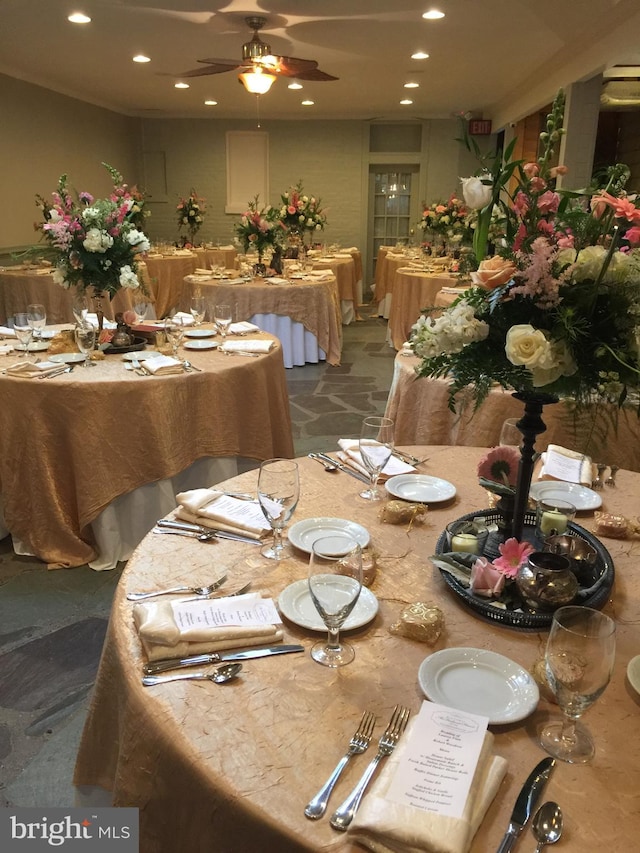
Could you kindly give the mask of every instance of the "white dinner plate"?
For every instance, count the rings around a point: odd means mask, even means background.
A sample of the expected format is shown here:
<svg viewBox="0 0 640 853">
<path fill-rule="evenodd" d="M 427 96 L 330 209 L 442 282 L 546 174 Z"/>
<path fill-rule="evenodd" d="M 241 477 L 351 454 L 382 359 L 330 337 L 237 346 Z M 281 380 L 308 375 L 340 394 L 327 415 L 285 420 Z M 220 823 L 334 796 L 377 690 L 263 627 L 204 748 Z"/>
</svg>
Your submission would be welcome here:
<svg viewBox="0 0 640 853">
<path fill-rule="evenodd" d="M 162 355 L 159 352 L 151 350 L 143 350 L 139 351 L 130 352 L 123 354 L 122 358 L 126 361 L 138 361 L 152 358 Z"/>
<path fill-rule="evenodd" d="M 49 347 L 49 341 L 33 341 L 28 345 L 28 352 L 38 352 L 47 350 Z M 21 351 L 25 351 L 27 348 L 24 344 L 20 343 L 14 344 L 14 349 Z"/>
<path fill-rule="evenodd" d="M 64 363 L 66 364 L 83 362 L 85 360 L 85 356 L 81 353 L 77 352 L 71 352 L 67 353 L 60 353 L 49 356 L 47 360 L 56 363 Z"/>
<path fill-rule="evenodd" d="M 197 339 L 214 337 L 216 334 L 216 329 L 201 329 L 197 328 L 195 329 L 190 329 L 184 332 L 186 338 Z"/>
<path fill-rule="evenodd" d="M 490 651 L 471 648 L 458 647 L 441 650 L 427 657 L 419 667 L 418 678 L 421 689 L 430 700 L 449 707 L 487 717 L 492 725 L 513 723 L 525 718 L 536 709 L 539 699 L 538 686 L 530 673 L 508 658 Z"/>
<path fill-rule="evenodd" d="M 317 539 L 325 537 L 349 535 L 364 548 L 368 545 L 370 538 L 368 531 L 362 526 L 354 522 L 345 519 L 326 517 L 315 517 L 302 520 L 292 525 L 288 532 L 288 539 L 294 546 L 307 553 L 311 553 L 313 544 Z M 341 553 L 337 549 L 336 554 Z"/>
<path fill-rule="evenodd" d="M 636 693 L 640 694 L 640 655 L 637 655 L 630 660 L 627 667 L 627 676 L 630 684 Z"/>
<path fill-rule="evenodd" d="M 436 503 L 449 500 L 456 495 L 456 489 L 453 484 L 441 478 L 420 474 L 401 474 L 389 478 L 385 483 L 386 490 L 393 496 L 404 500 L 425 503 Z"/>
<path fill-rule="evenodd" d="M 195 350 L 208 350 L 218 348 L 218 342 L 210 339 L 205 339 L 197 340 L 193 340 L 185 341 L 183 344 L 184 349 Z"/>
<path fill-rule="evenodd" d="M 283 590 L 278 599 L 278 606 L 281 614 L 294 623 L 301 627 L 311 630 L 327 632 L 327 629 L 316 609 L 311 597 L 307 579 L 301 579 L 289 585 Z M 367 588 L 363 586 L 358 600 L 353 610 L 342 626 L 341 630 L 349 630 L 361 627 L 373 619 L 378 611 L 378 602 L 374 594 Z"/>
<path fill-rule="evenodd" d="M 576 507 L 578 511 L 593 510 L 599 508 L 602 504 L 602 498 L 596 491 L 579 484 L 560 481 L 542 481 L 530 485 L 530 496 L 536 500 L 562 500 L 567 501 Z"/>
</svg>

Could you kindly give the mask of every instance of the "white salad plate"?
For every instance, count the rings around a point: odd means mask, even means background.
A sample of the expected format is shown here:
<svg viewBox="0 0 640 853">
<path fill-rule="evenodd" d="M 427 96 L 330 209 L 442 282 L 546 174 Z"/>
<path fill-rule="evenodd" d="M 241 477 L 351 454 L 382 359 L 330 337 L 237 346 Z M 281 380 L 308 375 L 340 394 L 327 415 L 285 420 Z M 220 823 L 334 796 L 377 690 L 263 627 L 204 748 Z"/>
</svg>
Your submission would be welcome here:
<svg viewBox="0 0 640 853">
<path fill-rule="evenodd" d="M 449 707 L 487 717 L 492 725 L 514 723 L 527 717 L 536 709 L 539 699 L 539 689 L 531 674 L 507 657 L 490 651 L 471 648 L 458 647 L 444 649 L 427 657 L 419 667 L 418 678 L 421 689 L 430 700 Z"/>
<path fill-rule="evenodd" d="M 67 364 L 74 363 L 79 363 L 85 361 L 85 357 L 82 353 L 70 352 L 68 353 L 61 353 L 52 355 L 48 357 L 48 361 Z"/>
<path fill-rule="evenodd" d="M 401 474 L 389 478 L 385 483 L 386 490 L 395 497 L 405 500 L 426 503 L 436 503 L 449 500 L 456 495 L 456 488 L 452 483 L 437 477 L 419 474 Z"/>
<path fill-rule="evenodd" d="M 536 500 L 563 500 L 572 504 L 579 511 L 594 510 L 602 506 L 602 497 L 595 491 L 582 485 L 563 481 L 542 481 L 530 485 L 530 496 Z"/>
<path fill-rule="evenodd" d="M 327 630 L 312 600 L 307 579 L 301 579 L 287 586 L 281 593 L 278 599 L 278 606 L 280 613 L 290 621 L 305 629 L 327 632 Z M 375 616 L 378 610 L 378 602 L 374 594 L 367 588 L 363 586 L 357 602 L 353 610 L 343 624 L 341 630 L 349 630 L 361 627 L 371 621 Z"/>
<path fill-rule="evenodd" d="M 345 519 L 326 517 L 314 517 L 302 520 L 292 525 L 288 532 L 288 539 L 294 546 L 307 553 L 311 554 L 313 543 L 318 539 L 331 536 L 341 537 L 346 534 L 356 541 L 363 548 L 367 546 L 370 540 L 370 536 L 366 528 L 354 522 Z M 334 554 L 341 554 L 340 546 L 337 542 Z"/>
<path fill-rule="evenodd" d="M 215 329 L 201 329 L 197 328 L 185 331 L 185 337 L 194 339 L 209 338 L 213 337 L 217 334 Z"/>
<path fill-rule="evenodd" d="M 34 352 L 39 352 L 47 350 L 49 347 L 49 341 L 33 341 L 28 345 L 28 349 L 23 343 L 18 343 L 14 345 L 14 349 L 19 351 L 23 351 Z"/>
<path fill-rule="evenodd" d="M 150 350 L 143 350 L 139 351 L 130 352 L 123 354 L 122 358 L 126 361 L 138 361 L 152 358 L 157 357 L 161 355 L 161 353 L 156 351 Z"/>
<path fill-rule="evenodd" d="M 191 350 L 208 350 L 218 348 L 218 342 L 210 339 L 203 339 L 199 340 L 191 340 L 183 342 L 183 348 Z"/>
</svg>

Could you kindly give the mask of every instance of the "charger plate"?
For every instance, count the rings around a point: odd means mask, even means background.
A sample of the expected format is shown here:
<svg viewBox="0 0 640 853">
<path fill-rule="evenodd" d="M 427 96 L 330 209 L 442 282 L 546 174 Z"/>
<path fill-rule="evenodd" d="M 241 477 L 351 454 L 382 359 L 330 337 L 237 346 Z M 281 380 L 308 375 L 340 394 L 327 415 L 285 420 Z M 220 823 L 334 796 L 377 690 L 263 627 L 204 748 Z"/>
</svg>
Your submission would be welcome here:
<svg viewBox="0 0 640 853">
<path fill-rule="evenodd" d="M 546 611 L 507 609 L 493 603 L 488 599 L 473 594 L 460 580 L 444 570 L 439 569 L 445 583 L 464 605 L 486 621 L 523 631 L 537 631 L 546 629 L 552 624 L 553 613 Z M 594 565 L 590 567 L 589 587 L 581 586 L 577 597 L 571 604 L 601 609 L 608 599 L 613 586 L 615 574 L 613 560 L 600 541 L 584 528 L 571 521 L 567 532 L 584 540 L 593 547 L 597 555 Z M 502 520 L 500 513 L 494 510 L 484 510 L 466 514 L 456 521 L 462 521 L 483 518 L 488 527 Z M 541 550 L 541 543 L 536 539 L 535 526 L 535 513 L 529 511 L 525 513 L 523 537 Z M 435 551 L 437 555 L 447 552 L 446 531 L 443 531 L 437 541 Z M 490 534 L 488 544 L 490 543 L 495 534 Z"/>
</svg>

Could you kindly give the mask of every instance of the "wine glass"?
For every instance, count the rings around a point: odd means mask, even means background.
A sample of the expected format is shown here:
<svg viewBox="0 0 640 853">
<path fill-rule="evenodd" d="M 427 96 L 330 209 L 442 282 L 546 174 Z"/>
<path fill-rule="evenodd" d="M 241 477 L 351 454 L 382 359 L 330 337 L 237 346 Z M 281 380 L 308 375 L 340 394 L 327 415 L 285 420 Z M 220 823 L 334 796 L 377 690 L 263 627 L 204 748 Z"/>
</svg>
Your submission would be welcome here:
<svg viewBox="0 0 640 853">
<path fill-rule="evenodd" d="M 190 310 L 195 322 L 195 326 L 202 324 L 206 311 L 206 302 L 204 296 L 194 296 L 191 300 L 191 305 Z"/>
<path fill-rule="evenodd" d="M 136 315 L 136 325 L 143 324 L 146 318 L 149 306 L 148 299 L 144 293 L 140 292 L 141 293 L 135 293 L 133 297 L 132 307 Z"/>
<path fill-rule="evenodd" d="M 264 546 L 260 552 L 269 559 L 279 560 L 291 554 L 291 546 L 282 542 L 282 530 L 290 519 L 297 505 L 299 497 L 299 473 L 297 463 L 287 459 L 275 458 L 261 463 L 258 480 L 258 499 L 262 510 L 273 531 L 273 542 Z"/>
<path fill-rule="evenodd" d="M 89 324 L 84 323 L 76 325 L 74 331 L 75 342 L 79 350 L 84 356 L 84 360 L 81 366 L 87 368 L 90 364 L 88 359 L 88 355 L 93 349 L 95 345 L 96 335 L 96 330 Z"/>
<path fill-rule="evenodd" d="M 214 321 L 220 332 L 224 343 L 229 328 L 233 319 L 232 310 L 230 305 L 221 303 L 216 303 L 214 307 Z"/>
<path fill-rule="evenodd" d="M 341 627 L 356 605 L 362 588 L 362 550 L 360 545 L 349 536 L 340 534 L 327 537 L 322 537 L 313 542 L 308 575 L 309 590 L 312 600 L 328 631 L 327 640 L 316 643 L 311 650 L 311 656 L 316 662 L 329 667 L 339 667 L 349 663 L 355 658 L 355 652 L 351 644 L 340 642 L 339 633 Z"/>
<path fill-rule="evenodd" d="M 516 425 L 520 419 L 517 418 L 509 418 L 504 421 L 501 430 L 499 440 L 499 445 L 504 446 L 510 446 L 520 450 L 522 439 L 522 434 Z"/>
<path fill-rule="evenodd" d="M 73 300 L 72 306 L 72 310 L 77 323 L 80 325 L 86 325 L 88 322 L 87 317 L 90 308 L 89 299 L 83 295 L 76 295 Z"/>
<path fill-rule="evenodd" d="M 383 497 L 376 488 L 378 477 L 390 458 L 393 447 L 393 431 L 394 423 L 392 419 L 384 417 L 368 417 L 363 420 L 359 444 L 359 449 L 363 464 L 371 479 L 370 487 L 359 494 L 361 498 L 373 501 L 379 500 Z"/>
<path fill-rule="evenodd" d="M 27 306 L 27 312 L 29 323 L 33 331 L 33 335 L 34 341 L 41 339 L 41 334 L 46 324 L 46 309 L 44 305 L 34 303 Z"/>
<path fill-rule="evenodd" d="M 28 359 L 29 355 L 29 345 L 31 344 L 33 337 L 33 329 L 29 321 L 28 314 L 25 312 L 19 312 L 14 315 L 14 322 L 13 329 L 20 344 L 20 348 L 25 350 Z"/>
<path fill-rule="evenodd" d="M 555 611 L 546 648 L 545 658 L 547 679 L 564 715 L 562 721 L 552 722 L 544 728 L 540 735 L 540 742 L 544 749 L 552 755 L 569 763 L 585 763 L 593 757 L 595 749 L 591 736 L 577 721 L 582 715 L 600 696 L 608 684 L 613 670 L 615 651 L 615 624 L 612 619 L 596 610 L 581 606 L 565 606 Z"/>
<path fill-rule="evenodd" d="M 174 316 L 165 318 L 164 326 L 165 332 L 172 347 L 174 357 L 178 359 L 178 352 L 184 336 L 185 329 L 181 317 Z"/>
</svg>

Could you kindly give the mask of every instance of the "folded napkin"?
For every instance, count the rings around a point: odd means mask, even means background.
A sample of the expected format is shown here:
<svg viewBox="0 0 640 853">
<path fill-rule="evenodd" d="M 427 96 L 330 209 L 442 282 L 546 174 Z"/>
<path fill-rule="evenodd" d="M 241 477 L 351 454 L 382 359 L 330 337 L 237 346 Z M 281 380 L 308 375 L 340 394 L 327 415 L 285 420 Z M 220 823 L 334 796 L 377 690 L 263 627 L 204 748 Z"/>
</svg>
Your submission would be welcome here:
<svg viewBox="0 0 640 853">
<path fill-rule="evenodd" d="M 359 449 L 359 441 L 350 439 L 339 439 L 338 443 L 341 449 L 337 455 L 344 462 L 365 475 L 369 476 L 369 473 L 364 465 Z M 412 473 L 416 473 L 416 468 L 406 463 L 392 455 L 381 472 L 380 479 L 384 480 L 399 474 Z"/>
<path fill-rule="evenodd" d="M 19 376 L 27 378 L 35 378 L 61 369 L 64 365 L 56 362 L 44 361 L 36 363 L 21 361 L 6 368 L 6 373 L 9 375 Z"/>
<path fill-rule="evenodd" d="M 220 349 L 224 351 L 237 352 L 241 352 L 266 353 L 272 348 L 274 344 L 273 340 L 227 340 Z"/>
<path fill-rule="evenodd" d="M 135 604 L 133 610 L 133 617 L 144 651 L 149 661 L 165 658 L 177 658 L 254 645 L 271 644 L 282 640 L 283 632 L 274 625 L 258 626 L 193 627 L 181 628 L 176 623 L 171 602 L 163 601 Z"/>
<path fill-rule="evenodd" d="M 163 375 L 183 373 L 184 369 L 182 362 L 172 357 L 161 355 L 144 360 L 144 369 L 154 375 Z"/>
<path fill-rule="evenodd" d="M 0 326 L 0 338 L 4 337 L 15 338 L 16 334 L 14 329 L 6 326 Z"/>
<path fill-rule="evenodd" d="M 192 256 L 193 254 L 191 250 L 187 249 L 176 249 L 172 254 L 176 256 Z"/>
<path fill-rule="evenodd" d="M 39 275 L 47 275 L 51 273 L 52 272 L 51 268 L 43 267 L 39 267 L 32 270 L 31 271 L 32 274 Z"/>
<path fill-rule="evenodd" d="M 287 279 L 280 277 L 270 277 L 265 280 L 270 284 L 274 284 L 276 285 L 283 284 L 288 284 L 288 283 Z"/>
<path fill-rule="evenodd" d="M 558 445 L 550 444 L 541 456 L 542 465 L 539 472 L 538 478 L 542 480 L 558 480 L 591 486 L 593 475 L 592 461 L 589 457 Z"/>
<path fill-rule="evenodd" d="M 178 504 L 177 515 L 179 519 L 202 525 L 206 527 L 223 529 L 232 532 L 238 532 L 256 539 L 262 538 L 270 532 L 271 528 L 257 503 L 231 497 L 214 488 L 200 488 L 177 494 L 176 499 Z"/>
<path fill-rule="evenodd" d="M 386 765 L 374 781 L 363 799 L 355 818 L 348 831 L 348 838 L 377 853 L 466 853 L 505 775 L 507 766 L 505 759 L 492 754 L 494 736 L 487 731 L 462 817 L 456 818 L 428 812 L 387 800 L 385 796 L 395 772 L 409 747 L 409 735 L 414 721 L 411 720 L 398 746 L 386 760 Z"/>
<path fill-rule="evenodd" d="M 218 249 L 224 251 L 228 251 L 233 250 L 236 248 L 232 245 L 225 245 L 216 247 Z"/>
<path fill-rule="evenodd" d="M 463 286 L 454 287 L 452 286 L 445 286 L 440 289 L 440 292 L 459 295 L 463 293 L 467 288 Z"/>
<path fill-rule="evenodd" d="M 177 312 L 170 318 L 184 325 L 191 325 L 195 322 L 194 318 L 190 313 L 182 312 Z"/>
<path fill-rule="evenodd" d="M 84 316 L 87 322 L 97 329 L 98 327 L 98 319 L 96 313 L 88 312 Z M 103 329 L 117 329 L 117 323 L 108 319 L 104 318 L 103 321 Z"/>
<path fill-rule="evenodd" d="M 14 349 L 14 348 L 12 344 L 7 344 L 3 345 L 0 345 L 0 355 L 7 355 L 11 353 Z"/>
<path fill-rule="evenodd" d="M 233 323 L 229 326 L 228 333 L 231 334 L 245 334 L 251 332 L 259 332 L 260 330 L 259 326 L 256 325 L 247 321 L 241 321 Z"/>
</svg>

